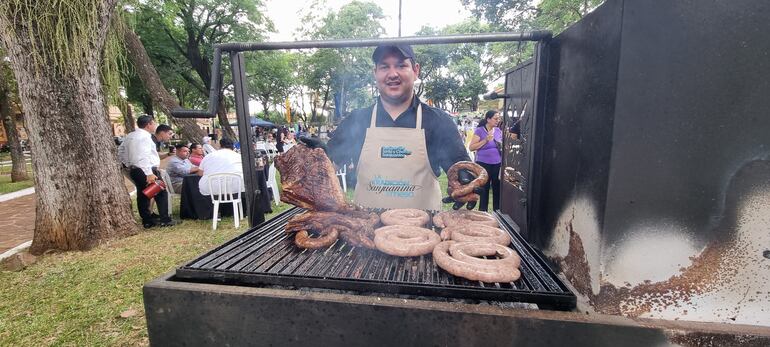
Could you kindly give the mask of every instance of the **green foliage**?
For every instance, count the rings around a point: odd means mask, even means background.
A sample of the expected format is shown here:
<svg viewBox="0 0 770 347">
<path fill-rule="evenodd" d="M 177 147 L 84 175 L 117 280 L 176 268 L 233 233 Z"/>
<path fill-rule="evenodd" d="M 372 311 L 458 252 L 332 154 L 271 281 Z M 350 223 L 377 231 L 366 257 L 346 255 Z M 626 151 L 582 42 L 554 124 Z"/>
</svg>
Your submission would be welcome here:
<svg viewBox="0 0 770 347">
<path fill-rule="evenodd" d="M 247 54 L 246 64 L 248 87 L 250 97 L 259 100 L 263 106 L 263 111 L 267 111 L 269 106 L 279 104 L 283 104 L 297 81 L 298 77 L 295 73 L 295 66 L 294 62 L 296 54 L 277 51 L 261 51 Z"/>
<path fill-rule="evenodd" d="M 370 97 L 371 93 L 373 64 L 371 60 L 371 49 L 357 48 L 347 48 L 343 49 L 322 49 L 314 51 L 307 59 L 307 65 L 304 71 L 304 83 L 319 99 L 329 95 L 340 94 L 342 98 L 341 105 L 334 105 L 344 112 L 350 107 L 361 107 L 365 104 L 371 102 Z M 349 38 L 365 38 L 380 37 L 385 32 L 380 22 L 384 17 L 382 10 L 376 3 L 354 1 L 342 7 L 338 12 L 331 12 L 319 18 L 312 15 L 305 18 L 305 22 L 310 24 L 301 31 L 311 39 L 320 40 L 325 40 Z"/>
<path fill-rule="evenodd" d="M 0 37 L 24 37 L 30 33 L 35 35 L 26 38 L 32 44 L 25 48 L 29 51 L 29 56 L 33 62 L 31 67 L 38 69 L 43 66 L 50 67 L 55 73 L 63 75 L 74 75 L 92 63 L 93 51 L 100 36 L 97 32 L 99 28 L 100 12 L 105 4 L 99 0 L 42 1 L 38 0 L 2 0 L 0 4 L 0 21 L 5 22 L 3 26 L 5 33 L 0 33 Z"/>
<path fill-rule="evenodd" d="M 206 105 L 211 81 L 210 71 L 213 58 L 213 44 L 237 41 L 261 41 L 265 32 L 273 30 L 273 23 L 263 15 L 261 0 L 147 0 L 138 4 L 132 18 L 136 31 L 145 47 L 163 82 L 185 107 L 202 107 Z M 130 94 L 133 102 L 140 102 L 144 94 L 135 91 Z M 228 63 L 224 58 L 222 71 L 226 71 Z M 230 76 L 224 73 L 226 86 Z"/>
<path fill-rule="evenodd" d="M 537 29 L 548 29 L 557 34 L 576 22 L 603 2 L 605 0 L 462 0 L 463 5 L 470 10 L 476 18 L 486 20 L 498 30 L 509 31 L 519 31 Z"/>
</svg>

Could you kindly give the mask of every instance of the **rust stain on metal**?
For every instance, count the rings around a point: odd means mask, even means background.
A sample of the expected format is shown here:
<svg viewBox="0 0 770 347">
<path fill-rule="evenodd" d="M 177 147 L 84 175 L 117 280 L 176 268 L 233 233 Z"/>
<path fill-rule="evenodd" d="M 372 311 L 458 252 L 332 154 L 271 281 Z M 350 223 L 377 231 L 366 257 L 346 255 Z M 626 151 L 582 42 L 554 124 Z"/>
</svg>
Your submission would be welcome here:
<svg viewBox="0 0 770 347">
<path fill-rule="evenodd" d="M 569 234 L 569 248 L 566 257 L 549 257 L 561 269 L 563 274 L 578 292 L 587 297 L 592 307 L 599 313 L 637 317 L 647 313 L 662 312 L 666 308 L 681 308 L 680 316 L 686 316 L 689 308 L 695 306 L 693 300 L 706 293 L 718 293 L 721 289 L 735 287 L 742 283 L 741 271 L 752 266 L 761 258 L 753 255 L 756 237 L 739 235 L 740 226 L 739 211 L 749 193 L 758 189 L 757 184 L 764 186 L 768 183 L 757 179 L 759 173 L 770 172 L 770 161 L 761 161 L 748 164 L 733 177 L 727 191 L 725 212 L 713 233 L 722 236 L 711 241 L 699 255 L 690 258 L 692 264 L 680 269 L 679 273 L 663 281 L 657 282 L 648 281 L 632 287 L 628 282 L 625 287 L 619 287 L 607 282 L 602 283 L 598 294 L 594 294 L 591 288 L 591 270 L 580 234 L 575 231 L 571 219 L 566 227 Z M 691 336 L 683 339 L 694 341 Z M 745 294 L 743 299 L 737 303 L 741 304 L 746 298 Z M 736 319 L 728 316 L 722 319 Z M 746 287 L 747 295 L 750 288 Z M 753 302 L 754 298 L 746 301 Z"/>
<path fill-rule="evenodd" d="M 672 343 L 687 347 L 720 347 L 725 346 L 760 347 L 766 347 L 770 342 L 770 337 L 743 335 L 724 334 L 714 333 L 695 332 L 684 334 L 671 334 L 669 339 Z"/>
</svg>

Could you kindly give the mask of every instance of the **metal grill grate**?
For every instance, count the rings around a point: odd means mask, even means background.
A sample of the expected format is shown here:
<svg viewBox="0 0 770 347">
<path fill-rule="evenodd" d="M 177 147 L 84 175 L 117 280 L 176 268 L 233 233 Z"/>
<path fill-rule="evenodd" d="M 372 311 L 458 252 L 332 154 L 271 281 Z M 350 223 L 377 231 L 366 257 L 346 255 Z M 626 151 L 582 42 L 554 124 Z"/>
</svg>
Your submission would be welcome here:
<svg viewBox="0 0 770 347">
<path fill-rule="evenodd" d="M 512 222 L 507 217 L 495 214 L 504 229 L 512 235 L 512 246 L 521 256 L 521 278 L 513 283 L 491 283 L 475 282 L 453 276 L 438 268 L 430 255 L 406 258 L 389 256 L 378 251 L 352 247 L 341 240 L 327 249 L 313 250 L 303 250 L 293 245 L 293 235 L 284 234 L 284 226 L 291 217 L 305 211 L 297 207 L 285 212 L 177 269 L 175 279 L 199 282 L 241 285 L 274 285 L 323 288 L 369 292 L 531 303 L 537 304 L 542 308 L 569 310 L 575 307 L 576 298 L 523 239 L 512 228 Z"/>
</svg>

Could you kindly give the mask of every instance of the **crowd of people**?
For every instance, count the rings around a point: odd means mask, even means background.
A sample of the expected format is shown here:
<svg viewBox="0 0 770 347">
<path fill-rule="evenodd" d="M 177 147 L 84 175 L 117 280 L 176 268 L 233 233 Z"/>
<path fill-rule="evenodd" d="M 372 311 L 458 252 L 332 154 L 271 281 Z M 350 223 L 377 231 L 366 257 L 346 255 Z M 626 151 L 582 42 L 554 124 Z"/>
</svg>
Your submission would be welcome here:
<svg viewBox="0 0 770 347">
<path fill-rule="evenodd" d="M 147 228 L 172 226 L 178 224 L 171 217 L 168 205 L 168 188 L 162 189 L 152 197 L 145 196 L 143 189 L 161 180 L 160 161 L 169 157 L 165 169 L 170 182 L 162 182 L 174 192 L 181 192 L 185 176 L 194 175 L 201 176 L 198 189 L 201 194 L 210 196 L 209 176 L 219 173 L 233 173 L 242 176 L 241 156 L 234 151 L 234 142 L 226 137 L 219 141 L 219 150 L 212 145 L 212 138 L 208 136 L 203 137 L 200 143 L 191 143 L 177 144 L 167 153 L 160 154 L 161 145 L 171 140 L 174 135 L 173 128 L 164 124 L 157 124 L 152 116 L 144 115 L 137 118 L 137 129 L 127 135 L 118 148 L 118 156 L 126 174 L 135 185 L 137 192 L 136 197 L 138 210 L 144 227 Z M 151 209 L 154 199 L 158 214 Z"/>
</svg>

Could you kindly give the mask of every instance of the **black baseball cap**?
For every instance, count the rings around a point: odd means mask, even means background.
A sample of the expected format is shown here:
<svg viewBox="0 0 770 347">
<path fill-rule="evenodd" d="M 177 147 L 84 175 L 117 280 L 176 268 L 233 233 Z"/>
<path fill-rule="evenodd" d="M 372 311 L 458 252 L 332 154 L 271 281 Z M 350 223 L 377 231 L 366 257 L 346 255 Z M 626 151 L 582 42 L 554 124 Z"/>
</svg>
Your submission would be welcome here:
<svg viewBox="0 0 770 347">
<path fill-rule="evenodd" d="M 405 59 L 412 59 L 414 62 L 414 51 L 410 45 L 380 45 L 373 51 L 372 58 L 375 64 L 379 63 L 385 55 L 387 53 L 393 51 L 400 53 Z"/>
</svg>

